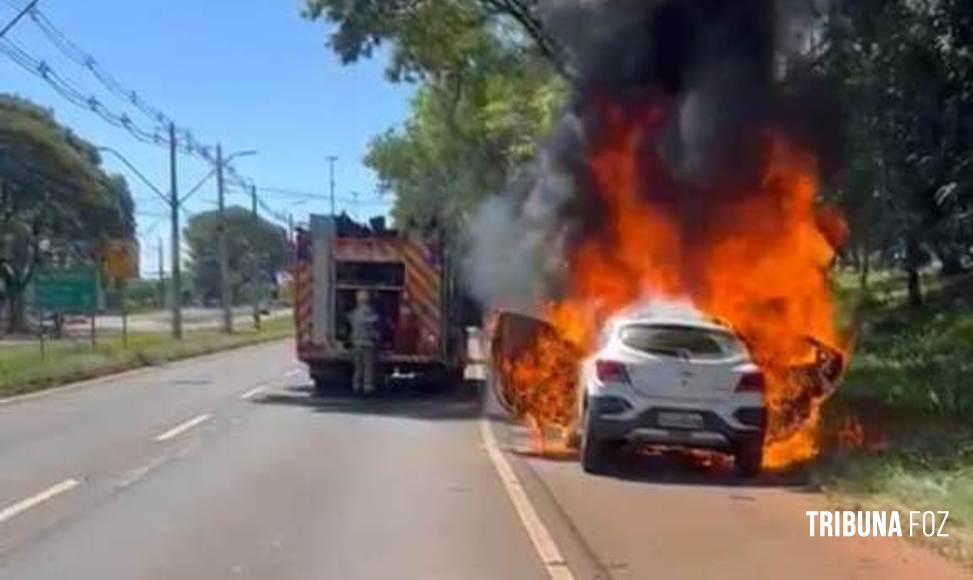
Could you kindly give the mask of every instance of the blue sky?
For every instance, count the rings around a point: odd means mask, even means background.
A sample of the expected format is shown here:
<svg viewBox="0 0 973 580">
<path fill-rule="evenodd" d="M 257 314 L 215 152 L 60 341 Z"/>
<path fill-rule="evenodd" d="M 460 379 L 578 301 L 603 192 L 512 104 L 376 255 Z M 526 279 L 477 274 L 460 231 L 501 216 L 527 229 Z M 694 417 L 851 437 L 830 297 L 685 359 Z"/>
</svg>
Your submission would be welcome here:
<svg viewBox="0 0 973 580">
<path fill-rule="evenodd" d="M 390 84 L 383 78 L 384 56 L 343 67 L 325 44 L 330 24 L 301 19 L 302 0 L 40 0 L 39 8 L 71 40 L 98 60 L 118 81 L 192 131 L 203 144 L 222 143 L 226 153 L 255 148 L 259 153 L 234 163 L 240 174 L 263 186 L 328 193 L 328 155 L 336 155 L 336 191 L 340 207 L 361 218 L 385 212 L 390 200 L 377 197 L 375 176 L 361 163 L 371 137 L 406 120 L 412 86 Z M 141 143 L 92 113 L 70 104 L 40 79 L 21 69 L 0 53 L 0 91 L 18 94 L 54 110 L 57 118 L 89 141 L 118 149 L 164 190 L 168 183 L 168 160 L 165 148 Z M 65 58 L 30 19 L 25 19 L 8 35 L 17 45 L 117 111 L 149 124 L 135 109 L 112 97 L 88 71 Z M 164 205 L 118 163 L 106 155 L 105 166 L 128 177 L 137 203 L 143 272 L 156 272 L 158 239 L 163 238 L 167 265 L 169 223 Z M 328 201 L 262 192 L 263 198 L 278 211 L 303 221 L 310 212 L 328 212 Z M 205 161 L 179 156 L 180 187 L 184 192 L 210 171 Z M 213 179 L 186 203 L 187 215 L 215 207 L 216 187 Z M 0 22 L 5 23 L 26 0 L 0 0 Z M 234 190 L 227 203 L 249 206 L 249 200 Z M 359 204 L 351 204 L 357 191 Z"/>
</svg>

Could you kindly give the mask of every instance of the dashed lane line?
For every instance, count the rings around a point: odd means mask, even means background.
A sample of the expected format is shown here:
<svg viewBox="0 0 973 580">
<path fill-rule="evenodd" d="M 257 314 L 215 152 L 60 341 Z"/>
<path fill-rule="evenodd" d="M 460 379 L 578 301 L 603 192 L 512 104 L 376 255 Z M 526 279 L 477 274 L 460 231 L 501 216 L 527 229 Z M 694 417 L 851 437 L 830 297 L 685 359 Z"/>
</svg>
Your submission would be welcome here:
<svg viewBox="0 0 973 580">
<path fill-rule="evenodd" d="M 266 385 L 259 385 L 240 395 L 240 399 L 246 400 L 250 399 L 266 390 Z"/>
<path fill-rule="evenodd" d="M 80 484 L 80 481 L 75 479 L 66 479 L 30 497 L 8 506 L 0 511 L 0 523 L 13 518 L 25 511 L 72 489 Z"/>
<path fill-rule="evenodd" d="M 153 439 L 157 442 L 163 442 L 171 439 L 212 418 L 213 414 L 201 414 L 178 425 L 162 433 Z"/>
</svg>

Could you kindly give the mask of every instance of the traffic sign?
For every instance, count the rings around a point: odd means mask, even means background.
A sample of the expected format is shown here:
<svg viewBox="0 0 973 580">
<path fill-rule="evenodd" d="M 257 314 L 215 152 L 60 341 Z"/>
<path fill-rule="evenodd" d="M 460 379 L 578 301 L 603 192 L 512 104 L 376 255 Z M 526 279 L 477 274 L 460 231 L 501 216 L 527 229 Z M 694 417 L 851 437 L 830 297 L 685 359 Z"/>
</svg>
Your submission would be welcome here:
<svg viewBox="0 0 973 580">
<path fill-rule="evenodd" d="M 138 248 L 135 242 L 128 240 L 110 240 L 101 247 L 101 254 L 103 262 L 103 270 L 106 277 L 119 281 L 138 276 Z"/>
<path fill-rule="evenodd" d="M 47 311 L 61 313 L 87 313 L 95 310 L 97 305 L 98 289 L 97 269 L 93 267 L 77 267 L 72 269 L 58 270 L 45 270 L 37 272 L 33 282 L 35 303 L 37 308 Z"/>
</svg>

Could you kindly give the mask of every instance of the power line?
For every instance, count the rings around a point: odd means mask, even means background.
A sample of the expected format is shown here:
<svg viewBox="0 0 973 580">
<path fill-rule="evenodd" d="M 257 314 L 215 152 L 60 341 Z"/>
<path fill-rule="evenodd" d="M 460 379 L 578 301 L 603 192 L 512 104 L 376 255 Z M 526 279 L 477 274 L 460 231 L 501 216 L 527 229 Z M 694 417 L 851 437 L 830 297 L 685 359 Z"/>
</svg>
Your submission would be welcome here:
<svg viewBox="0 0 973 580">
<path fill-rule="evenodd" d="M 12 40 L 6 38 L 0 39 L 0 51 L 27 72 L 42 79 L 63 98 L 78 107 L 92 112 L 114 127 L 124 130 L 135 139 L 144 143 L 167 146 L 173 145 L 183 153 L 201 158 L 210 163 L 215 163 L 213 148 L 201 144 L 189 129 L 176 126 L 164 112 L 118 81 L 93 55 L 82 48 L 69 37 L 32 2 L 21 10 L 16 20 L 27 15 L 55 48 L 70 61 L 89 72 L 99 84 L 115 97 L 127 105 L 131 105 L 150 121 L 151 129 L 144 128 L 127 114 L 114 111 L 96 96 L 85 91 L 58 71 L 46 61 L 35 57 Z M 283 224 L 288 223 L 288 217 L 273 209 L 265 200 L 255 195 L 256 203 L 265 213 Z M 178 201 L 179 209 L 185 211 L 181 204 L 206 181 L 206 177 Z M 246 181 L 231 167 L 227 167 L 231 177 L 243 185 Z M 164 129 L 171 128 L 172 139 L 162 135 Z M 308 196 L 304 191 L 303 198 L 319 197 L 319 193 Z M 2 0 L 7 4 L 17 8 L 10 0 Z"/>
<path fill-rule="evenodd" d="M 163 221 L 163 220 L 168 218 L 168 216 L 163 216 L 155 220 L 138 235 L 143 238 L 150 236 L 155 230 Z"/>
<path fill-rule="evenodd" d="M 136 91 L 126 88 L 89 53 L 82 49 L 61 31 L 41 10 L 36 8 L 30 11 L 30 17 L 47 38 L 56 47 L 69 59 L 90 71 L 95 78 L 108 90 L 120 99 L 132 105 L 153 122 L 159 125 L 166 125 L 171 121 L 160 109 L 152 105 L 139 96 Z"/>
<path fill-rule="evenodd" d="M 246 193 L 252 195 L 258 207 L 262 210 L 281 226 L 288 227 L 289 221 L 288 216 L 276 210 L 272 207 L 261 197 L 251 190 L 251 188 L 260 191 L 259 187 L 241 177 L 235 169 L 231 166 L 227 166 L 228 177 L 235 183 L 235 185 Z"/>
<path fill-rule="evenodd" d="M 0 31 L 0 38 L 4 37 L 7 33 L 17 25 L 22 18 L 36 6 L 38 0 L 32 0 L 31 2 L 17 13 L 14 18 L 7 23 Z"/>
<path fill-rule="evenodd" d="M 35 57 L 11 40 L 4 38 L 0 50 L 22 68 L 44 80 L 64 98 L 79 107 L 90 110 L 115 127 L 123 129 L 138 141 L 159 145 L 167 145 L 167 139 L 160 134 L 161 130 L 172 122 L 161 110 L 145 100 L 135 91 L 124 86 L 88 52 L 81 48 L 65 34 L 38 8 L 32 7 L 26 10 L 31 19 L 54 47 L 71 61 L 90 72 L 95 79 L 115 97 L 132 106 L 152 122 L 152 130 L 144 129 L 127 114 L 113 112 L 97 97 L 77 88 L 76 84 L 69 81 L 48 63 Z M 177 127 L 177 150 L 213 163 L 212 148 L 201 144 L 189 129 Z M 14 5 L 8 0 L 4 1 L 9 5 Z"/>
<path fill-rule="evenodd" d="M 326 194 L 290 188 L 271 186 L 258 186 L 258 191 L 268 194 L 325 201 L 330 201 L 330 196 Z M 389 202 L 380 199 L 370 200 L 362 200 L 346 196 L 336 196 L 336 200 L 346 204 L 361 205 L 383 205 Z"/>
<path fill-rule="evenodd" d="M 86 93 L 54 69 L 46 62 L 34 57 L 10 39 L 4 38 L 0 40 L 0 53 L 4 54 L 20 67 L 31 74 L 43 80 L 66 100 L 80 108 L 91 111 L 113 126 L 126 130 L 135 139 L 145 143 L 156 144 L 164 144 L 164 138 L 156 132 L 143 129 L 126 115 L 113 112 L 100 101 L 96 96 Z"/>
</svg>

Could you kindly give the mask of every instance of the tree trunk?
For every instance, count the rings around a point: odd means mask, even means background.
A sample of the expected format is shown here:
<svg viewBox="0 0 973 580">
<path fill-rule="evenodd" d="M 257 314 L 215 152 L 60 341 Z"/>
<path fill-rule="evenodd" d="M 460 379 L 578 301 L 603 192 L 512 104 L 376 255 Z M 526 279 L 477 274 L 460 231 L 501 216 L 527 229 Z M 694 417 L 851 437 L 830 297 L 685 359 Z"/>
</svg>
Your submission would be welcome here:
<svg viewBox="0 0 973 580">
<path fill-rule="evenodd" d="M 921 253 L 918 241 L 915 238 L 911 237 L 907 240 L 905 261 L 908 278 L 907 284 L 908 290 L 908 301 L 910 306 L 914 308 L 918 308 L 922 306 L 923 301 L 921 285 L 921 280 L 919 271 L 921 262 Z"/>
<path fill-rule="evenodd" d="M 870 272 L 870 249 L 867 237 L 862 241 L 861 253 L 859 261 L 860 271 L 860 289 L 865 290 L 868 288 L 868 279 Z"/>
<path fill-rule="evenodd" d="M 23 333 L 27 331 L 26 322 L 26 313 L 24 295 L 24 288 L 11 288 L 8 297 L 8 333 Z"/>
<path fill-rule="evenodd" d="M 942 264 L 942 269 L 941 273 L 945 277 L 957 275 L 963 273 L 963 268 L 962 263 L 958 254 L 950 251 L 945 251 L 940 253 L 940 260 Z"/>
<path fill-rule="evenodd" d="M 921 289 L 921 282 L 918 270 L 913 268 L 908 271 L 908 295 L 909 305 L 914 308 L 918 308 L 922 306 L 923 301 Z"/>
</svg>

